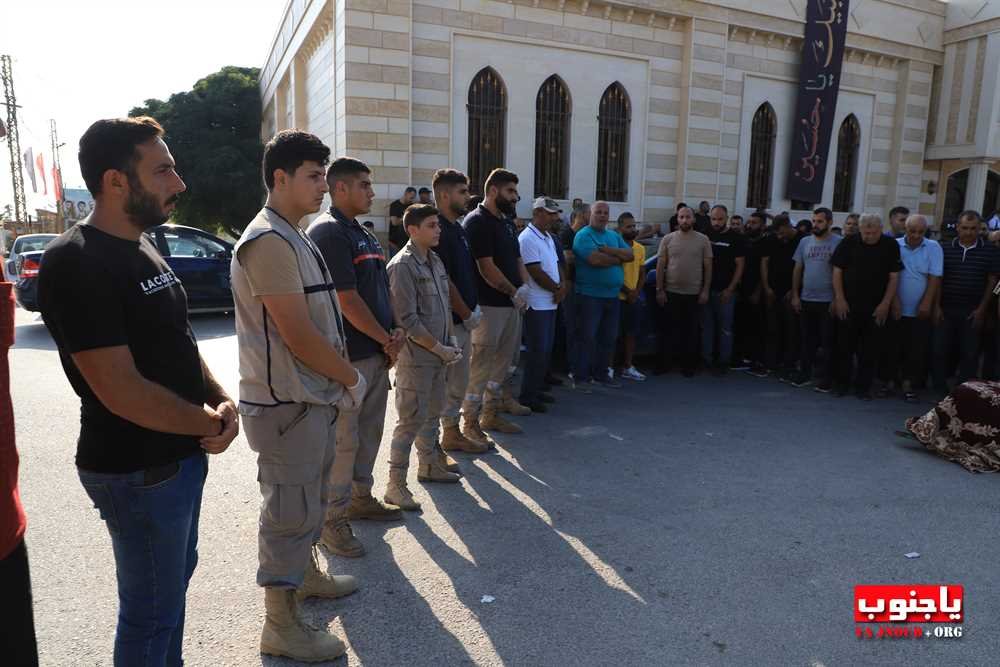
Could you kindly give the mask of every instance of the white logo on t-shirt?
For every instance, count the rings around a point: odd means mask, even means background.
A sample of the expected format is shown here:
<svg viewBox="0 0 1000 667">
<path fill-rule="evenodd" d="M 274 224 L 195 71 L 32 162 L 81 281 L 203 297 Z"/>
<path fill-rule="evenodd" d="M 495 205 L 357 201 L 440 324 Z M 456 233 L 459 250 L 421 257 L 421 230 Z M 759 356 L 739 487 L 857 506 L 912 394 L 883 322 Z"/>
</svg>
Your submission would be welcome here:
<svg viewBox="0 0 1000 667">
<path fill-rule="evenodd" d="M 152 278 L 140 281 L 139 285 L 142 291 L 146 295 L 150 295 L 168 288 L 180 282 L 176 276 L 172 271 L 168 271 Z"/>
</svg>

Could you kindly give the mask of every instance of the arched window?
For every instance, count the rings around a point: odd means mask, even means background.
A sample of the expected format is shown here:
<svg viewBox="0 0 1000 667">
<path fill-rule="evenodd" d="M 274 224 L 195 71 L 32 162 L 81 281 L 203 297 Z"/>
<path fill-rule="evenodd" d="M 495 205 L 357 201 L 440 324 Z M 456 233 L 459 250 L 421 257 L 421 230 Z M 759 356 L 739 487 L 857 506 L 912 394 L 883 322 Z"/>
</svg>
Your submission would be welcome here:
<svg viewBox="0 0 1000 667">
<path fill-rule="evenodd" d="M 752 123 L 747 199 L 746 206 L 751 209 L 765 209 L 770 207 L 773 176 L 773 169 L 777 126 L 776 115 L 772 106 L 765 102 L 755 112 Z"/>
<path fill-rule="evenodd" d="M 627 199 L 628 168 L 631 110 L 629 98 L 623 86 L 616 81 L 605 90 L 600 102 L 598 120 L 598 152 L 596 194 L 597 200 L 614 201 L 623 201 Z"/>
<path fill-rule="evenodd" d="M 507 92 L 504 84 L 495 70 L 487 66 L 475 76 L 470 85 L 468 96 L 468 166 L 471 192 L 480 195 L 486 178 L 493 169 L 503 166 L 505 161 L 505 138 L 507 103 Z"/>
<path fill-rule="evenodd" d="M 834 185 L 833 210 L 840 212 L 852 211 L 854 207 L 854 186 L 856 179 L 857 165 L 860 142 L 860 126 L 855 116 L 852 114 L 847 116 L 840 126 L 838 136 L 836 164 Z"/>
<path fill-rule="evenodd" d="M 552 75 L 540 87 L 536 99 L 535 168 L 534 196 L 546 196 L 558 199 L 567 199 L 569 167 L 569 144 L 571 105 L 569 93 L 565 84 L 558 76 Z"/>
</svg>

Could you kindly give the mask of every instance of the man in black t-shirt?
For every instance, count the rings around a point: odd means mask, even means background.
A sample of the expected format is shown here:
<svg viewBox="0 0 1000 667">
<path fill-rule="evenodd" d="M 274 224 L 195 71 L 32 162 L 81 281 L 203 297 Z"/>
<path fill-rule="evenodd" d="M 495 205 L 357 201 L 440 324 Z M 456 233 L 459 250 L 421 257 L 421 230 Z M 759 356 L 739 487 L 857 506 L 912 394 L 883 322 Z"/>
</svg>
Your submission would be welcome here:
<svg viewBox="0 0 1000 667">
<path fill-rule="evenodd" d="M 728 371 L 732 360 L 733 342 L 733 324 L 737 292 L 745 269 L 746 243 L 742 235 L 728 229 L 728 211 L 724 205 L 717 205 L 710 210 L 711 229 L 708 236 L 712 246 L 713 264 L 709 301 L 701 307 L 702 358 L 707 368 L 713 368 L 716 374 L 721 375 Z"/>
<path fill-rule="evenodd" d="M 180 664 L 186 591 L 197 560 L 198 517 L 208 464 L 206 455 L 224 452 L 239 431 L 236 407 L 203 362 L 187 318 L 186 293 L 180 281 L 143 232 L 166 221 L 184 187 L 156 120 L 141 117 L 97 121 L 81 137 L 79 155 L 82 175 L 96 202 L 92 215 L 48 245 L 39 277 L 39 300 L 43 318 L 55 341 L 66 376 L 81 400 L 81 427 L 75 459 L 81 482 L 106 524 L 113 544 L 119 590 L 119 619 L 114 651 L 116 664 Z"/>
<path fill-rule="evenodd" d="M 575 362 L 579 332 L 579 326 L 573 282 L 575 278 L 575 256 L 573 250 L 573 244 L 577 232 L 590 224 L 590 207 L 586 204 L 582 204 L 571 213 L 570 224 L 563 227 L 559 234 L 559 239 L 564 266 L 567 278 L 567 294 L 559 304 L 557 317 L 561 322 L 564 333 L 565 351 L 560 368 L 567 373 L 572 373 L 572 366 Z"/>
<path fill-rule="evenodd" d="M 433 203 L 430 189 L 426 187 L 421 187 L 418 192 L 419 203 L 427 205 L 433 205 Z"/>
<path fill-rule="evenodd" d="M 831 259 L 835 298 L 832 308 L 837 321 L 836 347 L 837 361 L 834 365 L 834 392 L 841 395 L 848 391 L 851 379 L 852 353 L 857 352 L 857 374 L 854 385 L 858 397 L 863 400 L 872 399 L 871 388 L 876 362 L 881 353 L 892 302 L 897 290 L 899 272 L 903 269 L 898 242 L 882 233 L 882 222 L 877 214 L 862 215 L 859 225 L 859 234 L 846 239 L 838 245 Z"/>
<path fill-rule="evenodd" d="M 481 429 L 520 434 L 521 427 L 500 417 L 499 413 L 506 393 L 515 414 L 530 414 L 530 409 L 513 400 L 509 387 L 504 390 L 511 378 L 510 368 L 516 366 L 521 338 L 521 314 L 526 307 L 528 274 L 521 259 L 519 245 L 512 220 L 516 213 L 518 177 L 505 169 L 495 169 L 488 177 L 484 186 L 485 200 L 480 206 L 466 216 L 464 226 L 478 270 L 477 291 L 485 322 L 472 333 L 473 350 L 470 371 L 470 380 L 462 410 L 467 419 L 478 419 Z"/>
<path fill-rule="evenodd" d="M 761 268 L 762 304 L 764 308 L 767 340 L 766 345 L 765 368 L 755 367 L 750 372 L 760 377 L 773 373 L 783 380 L 792 378 L 796 370 L 799 350 L 799 326 L 798 315 L 791 306 L 790 300 L 793 274 L 795 265 L 793 257 L 799 241 L 798 236 L 787 215 L 781 213 L 774 218 L 772 235 L 766 237 L 762 251 Z"/>
<path fill-rule="evenodd" d="M 732 223 L 734 216 L 730 220 L 729 231 L 742 234 L 746 244 L 746 255 L 743 275 L 739 287 L 739 297 L 735 306 L 734 329 L 733 366 L 752 371 L 756 368 L 759 372 L 764 367 L 765 349 L 763 338 L 763 333 L 765 326 L 765 316 L 760 277 L 761 261 L 770 236 L 764 233 L 764 213 L 757 211 L 750 215 L 745 225 L 739 229 L 734 229 Z"/>
<path fill-rule="evenodd" d="M 310 224 L 306 232 L 322 254 L 332 277 L 343 312 L 348 354 L 352 365 L 366 379 L 367 389 L 359 409 L 342 409 L 337 424 L 334 465 L 330 476 L 329 504 L 322 536 L 322 545 L 337 555 L 354 558 L 365 555 L 364 545 L 353 535 L 349 519 L 364 519 L 384 521 L 403 519 L 400 509 L 372 497 L 373 470 L 383 432 L 389 385 L 388 373 L 404 341 L 403 330 L 394 328 L 385 253 L 376 237 L 358 223 L 356 217 L 368 213 L 374 196 L 371 171 L 366 164 L 353 158 L 341 157 L 332 162 L 326 176 L 333 204 L 329 212 L 320 216 Z"/>
<path fill-rule="evenodd" d="M 403 223 L 403 215 L 407 207 L 414 203 L 417 195 L 417 190 L 412 186 L 406 188 L 402 197 L 390 203 L 389 210 L 389 237 L 390 255 L 395 255 L 408 241 L 408 236 Z"/>
</svg>

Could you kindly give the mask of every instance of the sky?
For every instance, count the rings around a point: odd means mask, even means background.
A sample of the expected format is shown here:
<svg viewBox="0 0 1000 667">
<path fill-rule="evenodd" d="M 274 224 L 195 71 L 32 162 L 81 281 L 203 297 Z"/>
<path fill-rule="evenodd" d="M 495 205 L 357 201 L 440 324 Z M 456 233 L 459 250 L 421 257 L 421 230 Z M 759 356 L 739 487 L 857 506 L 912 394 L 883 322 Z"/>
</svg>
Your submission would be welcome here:
<svg viewBox="0 0 1000 667">
<path fill-rule="evenodd" d="M 0 31 L 0 53 L 12 56 L 22 152 L 30 148 L 45 155 L 46 171 L 51 169 L 49 119 L 55 119 L 60 143 L 64 188 L 84 187 L 76 157 L 79 138 L 91 123 L 102 118 L 126 116 L 129 110 L 151 98 L 166 99 L 172 93 L 189 90 L 197 80 L 227 65 L 261 67 L 269 51 L 287 0 L 172 0 L 168 3 L 145 0 L 15 0 L 4 5 Z M 0 139 L 0 208 L 13 203 L 7 139 Z M 31 183 L 25 178 L 29 211 L 46 206 L 46 198 L 31 193 Z M 6 120 L 0 88 L 0 117 Z M 50 184 L 49 209 L 54 205 Z"/>
</svg>

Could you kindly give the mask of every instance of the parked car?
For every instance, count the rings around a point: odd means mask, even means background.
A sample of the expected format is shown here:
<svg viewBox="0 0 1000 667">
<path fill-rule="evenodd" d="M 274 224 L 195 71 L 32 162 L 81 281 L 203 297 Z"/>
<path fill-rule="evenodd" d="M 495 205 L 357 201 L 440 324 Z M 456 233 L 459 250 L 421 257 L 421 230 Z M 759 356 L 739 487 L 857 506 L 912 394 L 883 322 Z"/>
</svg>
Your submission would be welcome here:
<svg viewBox="0 0 1000 667">
<path fill-rule="evenodd" d="M 154 244 L 183 285 L 187 294 L 189 313 L 224 312 L 233 310 L 233 301 L 230 283 L 230 264 L 233 246 L 228 242 L 202 230 L 178 225 L 163 225 L 147 230 L 146 235 Z M 43 259 L 43 249 L 20 253 L 14 271 L 16 275 L 15 296 L 17 303 L 26 310 L 37 311 L 37 278 Z"/>
<path fill-rule="evenodd" d="M 17 237 L 13 242 L 8 253 L 5 257 L 4 266 L 4 275 L 5 281 L 13 282 L 18 273 L 16 268 L 18 257 L 23 253 L 28 252 L 43 251 L 49 242 L 58 237 L 58 234 L 26 234 Z"/>
</svg>

